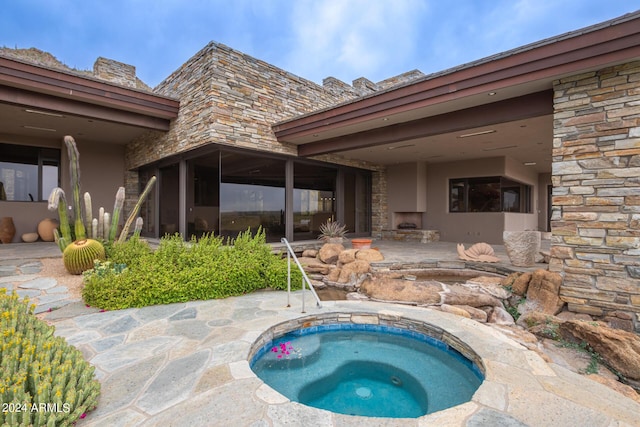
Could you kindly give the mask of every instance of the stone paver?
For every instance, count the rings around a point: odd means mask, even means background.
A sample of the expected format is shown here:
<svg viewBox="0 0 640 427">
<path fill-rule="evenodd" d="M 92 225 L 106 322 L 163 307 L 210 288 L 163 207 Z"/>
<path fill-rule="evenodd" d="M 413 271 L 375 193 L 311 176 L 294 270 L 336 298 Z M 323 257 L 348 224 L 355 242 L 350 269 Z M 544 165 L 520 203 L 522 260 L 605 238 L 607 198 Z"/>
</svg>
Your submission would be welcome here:
<svg viewBox="0 0 640 427">
<path fill-rule="evenodd" d="M 82 351 L 86 359 L 96 367 L 96 375 L 103 387 L 97 409 L 78 422 L 77 426 L 181 426 L 240 425 L 263 426 L 307 425 L 312 426 L 425 426 L 429 425 L 466 426 L 570 426 L 577 425 L 614 426 L 640 426 L 640 405 L 608 388 L 554 364 L 546 364 L 538 356 L 491 327 L 445 313 L 417 307 L 358 301 L 324 302 L 322 308 L 315 307 L 310 292 L 306 294 L 306 314 L 301 313 L 301 292 L 292 293 L 291 307 L 286 308 L 286 293 L 268 291 L 222 300 L 192 302 L 117 311 L 101 312 L 65 298 L 53 300 L 57 296 L 66 296 L 66 290 L 31 276 L 37 267 L 37 261 L 2 256 L 0 251 L 0 286 L 19 285 L 35 281 L 36 286 L 24 290 L 41 292 L 33 300 L 49 301 L 37 307 L 66 302 L 62 308 L 44 314 L 45 318 L 56 326 L 56 334 L 64 337 Z M 252 343 L 270 327 L 296 318 L 330 312 L 353 313 L 358 322 L 369 322 L 375 314 L 395 315 L 428 323 L 451 332 L 474 349 L 486 366 L 486 379 L 470 402 L 416 419 L 391 419 L 352 417 L 313 408 L 290 401 L 260 381 L 251 370 L 247 360 Z M 440 253 L 446 244 L 419 254 L 408 255 L 404 252 L 388 263 L 418 263 L 426 259 L 440 259 L 443 263 L 454 262 L 453 253 Z M 24 274 L 19 271 L 18 265 L 27 265 Z M 389 245 L 389 253 L 402 246 Z M 16 260 L 12 271 L 11 258 Z"/>
</svg>

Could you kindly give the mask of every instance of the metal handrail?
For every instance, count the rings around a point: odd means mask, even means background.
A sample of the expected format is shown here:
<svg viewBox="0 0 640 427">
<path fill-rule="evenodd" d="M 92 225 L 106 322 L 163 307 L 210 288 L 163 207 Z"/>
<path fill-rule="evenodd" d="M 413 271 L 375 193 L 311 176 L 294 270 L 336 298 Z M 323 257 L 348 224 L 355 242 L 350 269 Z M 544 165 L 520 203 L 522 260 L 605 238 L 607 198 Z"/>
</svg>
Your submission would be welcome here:
<svg viewBox="0 0 640 427">
<path fill-rule="evenodd" d="M 302 313 L 305 313 L 305 283 L 308 284 L 309 288 L 316 300 L 317 306 L 319 308 L 321 307 L 321 303 L 319 298 L 313 286 L 305 272 L 296 255 L 286 238 L 281 238 L 281 242 L 284 243 L 287 248 L 287 274 L 287 307 L 290 307 L 291 278 L 291 259 L 292 257 L 302 274 Z"/>
</svg>

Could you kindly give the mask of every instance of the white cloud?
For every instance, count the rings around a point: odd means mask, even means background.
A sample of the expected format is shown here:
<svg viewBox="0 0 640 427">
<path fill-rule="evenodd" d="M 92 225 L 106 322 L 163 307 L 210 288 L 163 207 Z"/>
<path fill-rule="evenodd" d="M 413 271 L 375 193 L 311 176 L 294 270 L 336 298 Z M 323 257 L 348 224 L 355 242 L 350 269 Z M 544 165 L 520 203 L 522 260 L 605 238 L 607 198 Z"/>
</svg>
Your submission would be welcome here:
<svg viewBox="0 0 640 427">
<path fill-rule="evenodd" d="M 291 37 L 292 48 L 288 56 L 286 68 L 302 76 L 320 82 L 324 77 L 333 76 L 349 82 L 354 79 L 363 76 L 375 81 L 392 76 L 384 74 L 384 70 L 409 56 L 414 48 L 416 40 L 417 17 L 425 6 L 422 2 L 411 0 L 377 1 L 357 0 L 340 0 L 310 1 L 295 1 L 291 16 L 292 33 Z"/>
</svg>

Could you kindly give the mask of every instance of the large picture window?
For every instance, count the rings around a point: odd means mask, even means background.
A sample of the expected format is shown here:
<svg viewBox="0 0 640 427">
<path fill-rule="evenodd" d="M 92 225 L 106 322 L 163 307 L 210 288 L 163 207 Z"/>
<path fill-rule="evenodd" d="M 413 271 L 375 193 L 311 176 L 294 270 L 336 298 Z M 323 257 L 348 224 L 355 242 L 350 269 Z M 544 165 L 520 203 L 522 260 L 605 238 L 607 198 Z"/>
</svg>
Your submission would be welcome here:
<svg viewBox="0 0 640 427">
<path fill-rule="evenodd" d="M 451 179 L 449 183 L 449 212 L 508 212 L 531 213 L 531 186 L 502 177 L 481 177 L 477 178 L 465 178 Z"/>
<path fill-rule="evenodd" d="M 47 200 L 52 190 L 59 185 L 60 149 L 43 148 L 0 143 L 0 200 L 13 201 L 42 201 Z"/>
</svg>

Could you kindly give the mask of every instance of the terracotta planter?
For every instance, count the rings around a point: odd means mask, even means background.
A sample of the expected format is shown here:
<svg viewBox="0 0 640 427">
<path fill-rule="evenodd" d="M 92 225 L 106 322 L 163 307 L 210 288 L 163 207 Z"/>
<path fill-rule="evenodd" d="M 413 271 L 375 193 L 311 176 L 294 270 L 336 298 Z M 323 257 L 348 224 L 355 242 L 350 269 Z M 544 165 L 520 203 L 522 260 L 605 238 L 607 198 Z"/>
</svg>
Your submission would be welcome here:
<svg viewBox="0 0 640 427">
<path fill-rule="evenodd" d="M 372 239 L 362 238 L 359 239 L 353 239 L 351 240 L 352 248 L 355 249 L 371 249 Z"/>
<path fill-rule="evenodd" d="M 4 244 L 11 243 L 16 232 L 15 225 L 14 225 L 12 217 L 4 217 L 0 219 L 0 241 Z"/>
<path fill-rule="evenodd" d="M 54 231 L 58 226 L 59 224 L 57 220 L 52 218 L 48 218 L 39 222 L 37 229 L 38 234 L 43 241 L 48 242 L 52 242 L 55 240 L 54 235 Z"/>
</svg>

